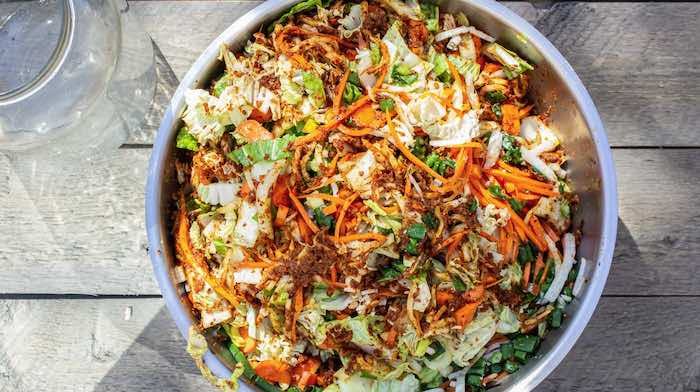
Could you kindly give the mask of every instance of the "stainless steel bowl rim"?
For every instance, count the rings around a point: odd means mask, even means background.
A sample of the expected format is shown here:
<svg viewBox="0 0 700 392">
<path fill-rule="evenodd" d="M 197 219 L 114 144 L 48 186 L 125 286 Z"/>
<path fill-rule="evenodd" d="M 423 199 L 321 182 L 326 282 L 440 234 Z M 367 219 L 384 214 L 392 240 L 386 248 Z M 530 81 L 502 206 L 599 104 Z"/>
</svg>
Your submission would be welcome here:
<svg viewBox="0 0 700 392">
<path fill-rule="evenodd" d="M 553 371 L 573 346 L 587 324 L 594 311 L 604 287 L 612 260 L 617 228 L 617 199 L 615 170 L 603 124 L 592 100 L 582 83 L 570 65 L 554 46 L 532 26 L 509 9 L 492 0 L 470 0 L 469 6 L 489 14 L 511 28 L 523 34 L 565 82 L 589 129 L 595 147 L 601 174 L 602 210 L 601 239 L 598 255 L 596 270 L 589 283 L 575 315 L 566 321 L 570 326 L 559 338 L 552 348 L 529 371 L 510 387 L 510 391 L 524 391 L 531 390 Z M 259 26 L 261 21 L 280 14 L 299 0 L 266 1 L 239 18 L 213 41 L 199 57 L 182 80 L 174 94 L 159 129 L 150 159 L 146 192 L 146 222 L 149 245 L 149 252 L 155 275 L 167 306 L 177 326 L 185 338 L 194 321 L 191 313 L 181 302 L 178 291 L 171 280 L 168 262 L 164 256 L 163 225 L 167 225 L 168 217 L 163 215 L 161 206 L 163 177 L 179 119 L 179 115 L 184 105 L 184 91 L 200 83 L 204 71 L 216 63 L 220 45 L 245 35 L 251 26 Z M 229 377 L 231 372 L 212 352 L 206 352 L 204 360 L 213 373 L 221 377 Z M 242 390 L 252 390 L 249 385 L 243 383 Z"/>
</svg>

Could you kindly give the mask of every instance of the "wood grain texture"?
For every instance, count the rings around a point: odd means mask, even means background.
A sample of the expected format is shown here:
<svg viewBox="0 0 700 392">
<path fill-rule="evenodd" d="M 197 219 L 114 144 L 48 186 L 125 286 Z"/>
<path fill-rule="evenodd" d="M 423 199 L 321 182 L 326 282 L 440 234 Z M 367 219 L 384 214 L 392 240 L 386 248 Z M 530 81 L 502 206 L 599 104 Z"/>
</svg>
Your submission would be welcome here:
<svg viewBox="0 0 700 392">
<path fill-rule="evenodd" d="M 0 163 L 0 181 L 8 181 L 0 189 L 6 189 L 0 209 L 4 224 L 0 226 L 0 237 L 3 243 L 0 261 L 0 292 L 11 293 L 148 294 L 158 294 L 159 290 L 152 277 L 143 218 L 144 186 L 149 149 L 123 150 L 89 163 L 89 170 L 62 174 L 45 166 L 17 166 L 6 160 Z M 619 186 L 619 225 L 615 255 L 605 294 L 610 295 L 700 295 L 700 281 L 695 276 L 697 256 L 700 252 L 700 213 L 695 206 L 700 185 L 696 180 L 700 167 L 699 150 L 614 150 Z M 28 175 L 34 169 L 45 180 L 38 184 L 25 184 L 20 180 Z"/>
<path fill-rule="evenodd" d="M 53 159 L 41 156 L 33 158 L 24 154 L 12 157 L 0 154 L 0 217 L 0 248 L 0 291 L 6 293 L 41 293 L 132 294 L 157 292 L 146 251 L 147 247 L 144 222 L 144 193 L 147 164 L 151 149 L 119 150 L 79 160 Z"/>
<path fill-rule="evenodd" d="M 0 392 L 93 391 L 97 392 L 118 391 L 143 392 L 158 391 L 214 391 L 199 374 L 184 349 L 185 344 L 160 299 L 126 299 L 47 300 L 24 300 L 0 301 Z M 573 349 L 562 363 L 536 391 L 620 391 L 692 391 L 700 388 L 700 354 L 696 349 L 700 344 L 700 301 L 686 298 L 603 298 L 590 323 Z M 129 320 L 124 319 L 129 306 L 132 314 Z"/>
<path fill-rule="evenodd" d="M 700 113 L 696 109 L 700 101 L 700 85 L 688 81 L 697 79 L 700 66 L 700 40 L 695 39 L 700 33 L 700 3 L 642 3 L 538 2 L 505 2 L 504 4 L 533 24 L 557 47 L 572 65 L 590 92 L 606 125 L 611 146 L 674 146 L 685 145 L 700 146 L 700 135 L 696 131 L 696 125 L 700 120 Z M 204 48 L 239 16 L 260 3 L 256 1 L 132 1 L 133 12 L 141 18 L 145 29 L 159 46 L 177 78 L 181 78 Z M 152 141 L 145 132 L 131 142 L 146 143 Z"/>
</svg>

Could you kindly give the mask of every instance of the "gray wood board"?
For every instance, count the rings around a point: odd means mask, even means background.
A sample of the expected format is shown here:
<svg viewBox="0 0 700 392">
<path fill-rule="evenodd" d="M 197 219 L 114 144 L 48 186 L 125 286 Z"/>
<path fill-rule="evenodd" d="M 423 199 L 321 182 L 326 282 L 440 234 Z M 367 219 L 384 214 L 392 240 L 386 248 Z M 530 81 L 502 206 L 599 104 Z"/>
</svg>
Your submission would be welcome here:
<svg viewBox="0 0 700 392">
<path fill-rule="evenodd" d="M 214 391 L 200 375 L 185 351 L 185 344 L 160 299 L 118 299 L 48 300 L 5 300 L 0 302 L 0 392 L 89 391 L 101 392 L 112 391 Z M 558 368 L 538 387 L 537 391 L 690 391 L 700 389 L 700 354 L 696 349 L 700 344 L 700 303 L 694 298 L 603 298 L 590 323 L 573 349 Z M 131 319 L 126 318 L 130 306 Z"/>
<path fill-rule="evenodd" d="M 700 16 L 700 3 L 644 3 L 536 2 L 534 6 L 527 2 L 505 2 L 506 5 L 540 30 L 566 57 L 589 90 L 606 125 L 611 146 L 700 146 L 700 135 L 696 131 L 700 113 L 696 109 L 700 101 L 700 85 L 691 82 L 699 77 L 700 57 L 692 54 L 700 52 L 700 24 L 695 23 Z M 255 1 L 131 1 L 131 7 L 163 54 L 178 79 L 182 77 L 209 42 L 244 13 L 260 3 Z M 129 143 L 151 143 L 159 116 L 152 112 L 148 127 L 130 136 Z"/>
<path fill-rule="evenodd" d="M 6 189 L 0 208 L 3 223 L 0 227 L 0 237 L 3 247 L 0 258 L 0 293 L 159 294 L 151 272 L 144 223 L 144 187 L 149 149 L 121 149 L 113 154 L 97 158 L 76 171 L 63 172 L 46 165 L 21 165 L 0 160 L 0 189 Z M 619 186 L 619 226 L 615 256 L 605 293 L 611 295 L 700 295 L 700 280 L 696 279 L 695 266 L 700 249 L 700 214 L 696 207 L 700 186 L 696 180 L 700 167 L 699 150 L 625 150 L 614 150 Z"/>
</svg>

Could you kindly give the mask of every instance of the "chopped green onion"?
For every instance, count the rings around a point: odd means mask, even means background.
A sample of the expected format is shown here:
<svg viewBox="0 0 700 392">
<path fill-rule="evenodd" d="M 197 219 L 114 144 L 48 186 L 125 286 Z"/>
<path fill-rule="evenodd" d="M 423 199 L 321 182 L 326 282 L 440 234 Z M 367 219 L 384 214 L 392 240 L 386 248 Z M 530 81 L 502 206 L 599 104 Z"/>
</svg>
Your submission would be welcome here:
<svg viewBox="0 0 700 392">
<path fill-rule="evenodd" d="M 319 226 L 326 227 L 333 230 L 335 223 L 335 219 L 331 216 L 326 215 L 322 212 L 321 207 L 316 207 L 314 210 L 314 218 L 316 222 Z"/>
<path fill-rule="evenodd" d="M 549 323 L 552 328 L 558 328 L 561 326 L 563 313 L 561 309 L 557 308 L 555 308 L 550 315 L 550 323 Z"/>
<path fill-rule="evenodd" d="M 414 238 L 410 238 L 407 244 L 404 249 L 406 252 L 412 255 L 418 255 L 418 251 L 417 248 L 418 244 L 418 240 Z"/>
<path fill-rule="evenodd" d="M 503 193 L 499 185 L 493 184 L 488 187 L 489 192 L 494 196 L 500 199 L 506 199 L 507 196 Z"/>
<path fill-rule="evenodd" d="M 406 230 L 406 235 L 412 239 L 421 240 L 425 237 L 426 233 L 426 227 L 424 224 L 420 223 L 416 223 L 412 225 Z"/>
<path fill-rule="evenodd" d="M 473 386 L 481 386 L 482 376 L 473 374 L 467 376 L 467 384 Z"/>
<path fill-rule="evenodd" d="M 504 135 L 502 143 L 502 147 L 504 151 L 503 158 L 504 162 L 518 165 L 522 163 L 522 156 L 521 151 L 514 136 L 510 135 Z"/>
<path fill-rule="evenodd" d="M 451 277 L 453 285 L 456 291 L 460 292 L 464 292 L 467 288 L 464 282 L 456 275 L 452 275 Z"/>
<path fill-rule="evenodd" d="M 539 339 L 537 336 L 529 335 L 520 335 L 513 341 L 513 345 L 515 350 L 520 350 L 525 352 L 530 353 L 534 352 L 535 348 L 539 341 Z"/>
<path fill-rule="evenodd" d="M 357 100 L 362 97 L 362 93 L 359 87 L 352 83 L 348 82 L 343 93 L 343 99 L 346 104 L 351 104 Z"/>
<path fill-rule="evenodd" d="M 500 351 L 504 359 L 510 359 L 513 355 L 513 351 L 514 351 L 513 347 L 513 343 L 508 342 L 510 343 L 505 343 L 500 346 Z"/>
<path fill-rule="evenodd" d="M 424 214 L 423 214 L 421 219 L 422 221 L 428 228 L 433 230 L 438 228 L 439 226 L 439 222 L 437 218 L 433 212 L 431 211 L 430 211 Z"/>
<path fill-rule="evenodd" d="M 522 203 L 516 199 L 512 198 L 508 198 L 508 201 L 510 205 L 516 213 L 520 213 L 523 207 L 524 207 Z"/>
<path fill-rule="evenodd" d="M 500 362 L 503 360 L 503 355 L 501 351 L 496 351 L 489 357 L 488 362 L 491 364 L 499 363 Z"/>
<path fill-rule="evenodd" d="M 472 199 L 468 207 L 468 211 L 471 213 L 473 213 L 477 210 L 478 206 L 478 203 L 476 199 Z"/>
<path fill-rule="evenodd" d="M 504 370 L 509 373 L 513 373 L 515 372 L 519 369 L 520 365 L 518 363 L 508 360 L 504 365 Z"/>
<path fill-rule="evenodd" d="M 491 106 L 491 109 L 494 114 L 495 115 L 500 118 L 502 117 L 502 112 L 501 105 L 497 103 L 496 103 Z"/>
<path fill-rule="evenodd" d="M 514 354 L 514 358 L 518 359 L 521 363 L 525 363 L 527 361 L 527 357 L 528 353 L 524 351 L 519 350 L 515 350 Z"/>
<path fill-rule="evenodd" d="M 506 100 L 506 96 L 499 90 L 493 90 L 495 91 L 490 91 L 485 94 L 485 97 L 489 102 L 494 103 L 500 103 Z"/>
</svg>

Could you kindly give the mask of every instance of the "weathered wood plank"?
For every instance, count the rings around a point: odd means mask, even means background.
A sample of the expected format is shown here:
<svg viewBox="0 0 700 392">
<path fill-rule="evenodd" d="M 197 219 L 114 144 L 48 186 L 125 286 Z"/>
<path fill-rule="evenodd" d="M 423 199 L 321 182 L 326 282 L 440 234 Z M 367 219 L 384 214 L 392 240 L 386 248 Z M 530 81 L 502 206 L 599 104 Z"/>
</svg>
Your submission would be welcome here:
<svg viewBox="0 0 700 392">
<path fill-rule="evenodd" d="M 157 292 L 146 253 L 147 245 L 144 222 L 144 193 L 147 165 L 150 149 L 118 150 L 94 156 L 89 160 L 31 158 L 23 154 L 17 159 L 0 154 L 0 240 L 2 250 L 0 254 L 0 291 L 6 293 L 113 293 L 132 294 Z"/>
<path fill-rule="evenodd" d="M 184 350 L 185 344 L 160 299 L 97 299 L 93 300 L 28 300 L 0 301 L 0 392 L 89 391 L 213 391 L 201 377 Z M 570 354 L 537 391 L 688 391 L 700 388 L 700 355 L 696 349 L 700 343 L 700 327 L 697 322 L 700 312 L 700 302 L 692 298 L 604 298 L 587 328 Z M 132 314 L 129 320 L 124 319 L 129 306 Z"/>
<path fill-rule="evenodd" d="M 700 135 L 695 131 L 700 115 L 695 109 L 700 101 L 700 86 L 687 81 L 698 77 L 697 71 L 700 67 L 700 57 L 691 54 L 700 51 L 700 41 L 695 38 L 700 34 L 700 25 L 696 21 L 700 15 L 700 3 L 643 3 L 543 2 L 544 6 L 536 8 L 528 2 L 506 2 L 505 4 L 538 28 L 564 55 L 576 70 L 593 97 L 606 125 L 610 141 L 613 146 L 666 146 L 687 145 L 700 146 Z M 131 1 L 131 5 L 162 52 L 178 78 L 182 77 L 207 44 L 239 16 L 259 3 L 255 1 L 216 2 L 212 1 L 183 2 L 179 1 Z M 132 138 L 132 142 L 145 143 L 152 141 L 147 132 L 139 138 Z"/>
<path fill-rule="evenodd" d="M 63 173 L 44 164 L 34 168 L 28 164 L 17 167 L 6 160 L 0 161 L 0 189 L 4 190 L 0 207 L 0 240 L 3 244 L 0 261 L 0 292 L 11 293 L 152 294 L 160 293 L 151 275 L 143 217 L 144 184 L 149 149 L 123 150 L 89 163 L 87 168 Z M 615 257 L 605 293 L 612 295 L 700 295 L 700 281 L 695 276 L 697 256 L 700 252 L 700 213 L 695 206 L 700 185 L 696 180 L 700 165 L 697 155 L 700 150 L 614 150 L 619 183 L 620 217 Z M 43 182 L 29 183 L 32 169 Z"/>
<path fill-rule="evenodd" d="M 184 349 L 185 343 L 168 314 L 161 299 L 120 299 L 116 300 L 91 299 L 87 300 L 30 300 L 0 301 L 0 392 L 97 391 L 191 391 L 213 390 L 201 376 Z"/>
</svg>

